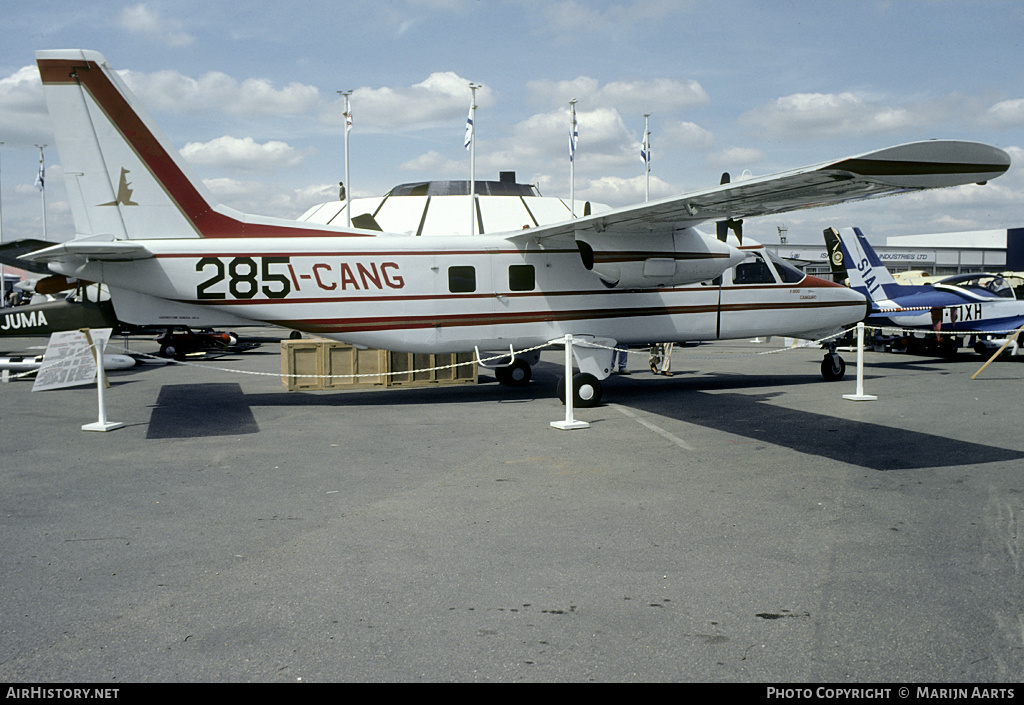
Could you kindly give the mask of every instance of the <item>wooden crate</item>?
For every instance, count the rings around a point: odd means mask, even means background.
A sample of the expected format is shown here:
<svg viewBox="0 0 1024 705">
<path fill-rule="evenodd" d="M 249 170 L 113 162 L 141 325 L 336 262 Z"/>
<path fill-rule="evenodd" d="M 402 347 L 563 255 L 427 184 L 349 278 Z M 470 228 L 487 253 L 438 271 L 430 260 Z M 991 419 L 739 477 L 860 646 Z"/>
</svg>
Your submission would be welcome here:
<svg viewBox="0 0 1024 705">
<path fill-rule="evenodd" d="M 404 353 L 388 351 L 389 372 L 389 386 L 419 386 L 461 384 L 474 384 L 478 382 L 478 369 L 476 364 L 459 364 L 453 367 L 448 366 L 460 363 L 472 363 L 475 359 L 474 353 L 454 353 L 432 354 Z"/>
<path fill-rule="evenodd" d="M 478 373 L 476 364 L 462 364 L 456 367 L 445 367 L 456 363 L 471 363 L 475 358 L 473 353 L 431 354 L 402 353 L 372 349 L 360 349 L 345 343 L 319 339 L 309 340 L 282 340 L 281 349 L 283 387 L 291 391 L 357 389 L 478 383 Z"/>
<path fill-rule="evenodd" d="M 285 340 L 281 342 L 282 382 L 285 388 L 291 391 L 308 390 L 370 388 L 387 386 L 387 358 L 383 351 L 357 348 L 347 344 L 329 340 Z M 372 375 L 363 378 L 354 375 Z"/>
</svg>

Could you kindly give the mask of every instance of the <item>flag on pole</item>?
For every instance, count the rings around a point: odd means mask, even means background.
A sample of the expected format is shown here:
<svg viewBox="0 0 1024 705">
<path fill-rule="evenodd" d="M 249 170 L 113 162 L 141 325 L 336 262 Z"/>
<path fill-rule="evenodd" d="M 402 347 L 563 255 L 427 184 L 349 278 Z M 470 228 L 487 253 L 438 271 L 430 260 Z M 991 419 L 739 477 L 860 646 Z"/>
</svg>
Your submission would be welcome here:
<svg viewBox="0 0 1024 705">
<path fill-rule="evenodd" d="M 571 125 L 569 149 L 570 162 L 573 162 L 578 140 L 578 125 L 576 117 L 575 108 L 574 104 L 571 104 Z"/>
<path fill-rule="evenodd" d="M 36 188 L 41 191 L 44 189 L 45 175 L 44 164 L 40 161 L 39 171 L 36 178 L 35 183 Z"/>
<path fill-rule="evenodd" d="M 641 157 L 645 164 L 645 166 L 648 172 L 650 171 L 651 155 L 649 137 L 649 133 L 645 131 L 644 139 L 641 146 Z"/>
<path fill-rule="evenodd" d="M 352 127 L 352 115 L 351 111 L 345 113 L 346 132 L 350 131 Z"/>
<path fill-rule="evenodd" d="M 474 135 L 473 112 L 473 108 L 471 104 L 469 113 L 467 117 L 465 138 L 464 143 L 465 148 L 469 151 Z"/>
</svg>

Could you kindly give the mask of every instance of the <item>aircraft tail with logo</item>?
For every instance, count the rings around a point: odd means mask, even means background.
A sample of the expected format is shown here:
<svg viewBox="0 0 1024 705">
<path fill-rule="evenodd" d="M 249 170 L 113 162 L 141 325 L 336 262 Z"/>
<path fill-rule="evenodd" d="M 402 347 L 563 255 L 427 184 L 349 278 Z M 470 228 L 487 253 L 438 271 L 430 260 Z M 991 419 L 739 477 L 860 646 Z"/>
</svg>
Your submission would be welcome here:
<svg viewBox="0 0 1024 705">
<path fill-rule="evenodd" d="M 54 50 L 35 53 L 50 115 L 55 116 L 54 129 L 78 239 L 117 240 L 179 238 L 219 238 L 265 236 L 309 236 L 311 228 L 295 221 L 249 216 L 217 203 L 127 88 L 120 77 L 99 53 L 85 50 Z M 339 228 L 333 235 L 366 234 Z M 315 227 L 320 233 L 331 228 Z"/>
<path fill-rule="evenodd" d="M 838 230 L 830 228 L 824 231 L 826 245 L 831 256 L 834 240 L 839 242 L 843 256 L 841 263 L 832 258 L 833 274 L 840 267 L 849 278 L 849 286 L 867 297 L 874 312 L 885 312 L 925 310 L 935 307 L 936 288 L 930 285 L 901 284 L 894 279 L 864 235 L 859 228 L 846 228 Z M 939 306 L 949 305 L 947 301 L 942 301 Z"/>
<path fill-rule="evenodd" d="M 839 230 L 830 227 L 824 231 L 826 244 L 829 251 L 834 275 L 838 268 L 842 270 L 849 279 L 849 286 L 867 297 L 875 310 L 894 310 L 902 308 L 894 299 L 905 300 L 907 297 L 935 291 L 931 286 L 899 284 L 892 276 L 878 255 L 859 228 L 846 228 Z M 841 262 L 837 262 L 837 258 L 831 257 L 835 239 L 839 242 L 843 256 Z"/>
</svg>

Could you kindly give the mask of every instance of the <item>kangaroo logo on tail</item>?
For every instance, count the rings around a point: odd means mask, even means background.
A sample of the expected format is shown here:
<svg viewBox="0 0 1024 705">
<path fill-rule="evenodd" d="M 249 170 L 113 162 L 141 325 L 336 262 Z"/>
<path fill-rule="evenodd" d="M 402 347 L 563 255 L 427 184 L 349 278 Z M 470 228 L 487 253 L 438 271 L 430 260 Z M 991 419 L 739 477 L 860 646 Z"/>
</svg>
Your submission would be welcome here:
<svg viewBox="0 0 1024 705">
<path fill-rule="evenodd" d="M 130 200 L 134 190 L 130 188 L 130 183 L 126 178 L 130 171 L 123 167 L 121 169 L 118 192 L 115 200 L 107 203 L 98 204 L 101 206 L 114 206 L 118 205 L 127 206 L 137 206 L 138 203 Z"/>
</svg>

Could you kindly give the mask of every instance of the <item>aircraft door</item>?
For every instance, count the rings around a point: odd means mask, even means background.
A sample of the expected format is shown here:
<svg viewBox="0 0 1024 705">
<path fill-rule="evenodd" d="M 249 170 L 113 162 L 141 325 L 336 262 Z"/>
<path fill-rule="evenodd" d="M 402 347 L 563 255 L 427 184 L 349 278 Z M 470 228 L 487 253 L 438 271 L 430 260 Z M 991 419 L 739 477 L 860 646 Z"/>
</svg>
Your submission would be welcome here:
<svg viewBox="0 0 1024 705">
<path fill-rule="evenodd" d="M 778 283 L 771 267 L 760 252 L 750 252 L 745 260 L 723 274 L 719 295 L 718 338 L 725 339 L 759 335 L 765 328 L 765 315 L 761 305 L 773 298 L 773 290 Z"/>
<path fill-rule="evenodd" d="M 494 336 L 494 317 L 498 304 L 492 279 L 492 261 L 495 256 L 489 251 L 485 254 L 446 254 L 439 258 L 438 300 L 443 302 L 434 328 L 440 341 L 462 343 L 460 351 L 471 350 L 477 345 L 486 350 Z"/>
</svg>

